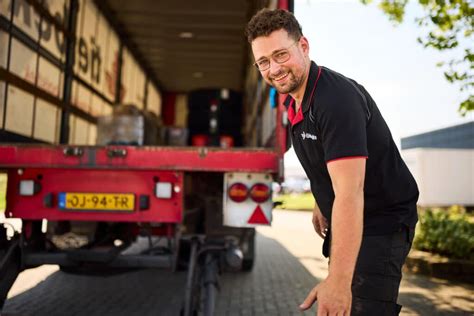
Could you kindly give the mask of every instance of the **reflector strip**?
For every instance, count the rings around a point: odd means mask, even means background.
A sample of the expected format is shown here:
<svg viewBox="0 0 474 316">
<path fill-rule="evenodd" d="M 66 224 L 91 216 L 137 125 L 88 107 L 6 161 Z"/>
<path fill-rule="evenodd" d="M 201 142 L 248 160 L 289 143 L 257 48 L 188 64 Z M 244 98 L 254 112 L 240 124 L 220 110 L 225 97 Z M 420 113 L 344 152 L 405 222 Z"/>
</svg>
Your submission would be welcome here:
<svg viewBox="0 0 474 316">
<path fill-rule="evenodd" d="M 248 221 L 248 224 L 270 224 L 264 213 L 259 205 L 258 204 L 254 211 L 250 217 Z"/>
</svg>

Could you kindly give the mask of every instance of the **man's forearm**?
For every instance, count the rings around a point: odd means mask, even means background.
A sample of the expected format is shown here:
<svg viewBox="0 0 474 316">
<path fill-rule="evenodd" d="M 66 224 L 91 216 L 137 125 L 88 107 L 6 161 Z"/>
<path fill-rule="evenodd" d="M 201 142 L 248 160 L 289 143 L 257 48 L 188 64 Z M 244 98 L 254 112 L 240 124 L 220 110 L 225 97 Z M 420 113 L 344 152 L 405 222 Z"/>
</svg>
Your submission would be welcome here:
<svg viewBox="0 0 474 316">
<path fill-rule="evenodd" d="M 361 244 L 363 225 L 363 192 L 355 192 L 349 196 L 341 197 L 336 197 L 334 201 L 333 208 L 331 226 L 331 247 L 329 273 L 328 278 L 336 280 L 351 285 L 357 258 Z"/>
</svg>

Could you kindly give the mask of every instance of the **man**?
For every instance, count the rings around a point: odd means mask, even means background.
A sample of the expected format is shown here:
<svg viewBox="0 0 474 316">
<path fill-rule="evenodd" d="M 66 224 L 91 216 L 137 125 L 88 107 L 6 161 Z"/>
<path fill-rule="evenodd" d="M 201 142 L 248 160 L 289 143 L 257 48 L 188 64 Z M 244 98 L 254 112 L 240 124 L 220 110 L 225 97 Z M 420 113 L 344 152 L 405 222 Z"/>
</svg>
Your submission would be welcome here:
<svg viewBox="0 0 474 316">
<path fill-rule="evenodd" d="M 311 183 L 311 189 L 317 202 L 313 214 L 313 224 L 318 235 L 325 239 L 324 254 L 330 257 L 329 272 L 326 279 L 314 287 L 300 307 L 303 311 L 309 308 L 318 300 L 318 315 L 398 315 L 401 308 L 397 303 L 402 266 L 410 248 L 417 219 L 416 202 L 418 198 L 418 191 L 415 181 L 402 160 L 388 128 L 375 103 L 366 90 L 356 82 L 327 68 L 316 65 L 309 57 L 309 43 L 302 33 L 301 27 L 293 15 L 287 11 L 263 9 L 253 17 L 247 27 L 248 40 L 251 45 L 256 65 L 266 82 L 276 88 L 279 93 L 289 94 L 286 101 L 290 128 L 290 136 L 296 153 Z"/>
</svg>

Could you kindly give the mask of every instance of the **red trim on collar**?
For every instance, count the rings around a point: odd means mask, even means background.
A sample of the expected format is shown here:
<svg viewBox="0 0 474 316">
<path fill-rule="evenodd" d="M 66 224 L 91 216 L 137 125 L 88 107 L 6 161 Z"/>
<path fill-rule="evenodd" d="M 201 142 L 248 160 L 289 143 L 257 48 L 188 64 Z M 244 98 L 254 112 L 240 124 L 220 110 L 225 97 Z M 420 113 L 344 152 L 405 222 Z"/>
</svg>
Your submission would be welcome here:
<svg viewBox="0 0 474 316">
<path fill-rule="evenodd" d="M 287 111 L 289 123 L 293 126 L 302 121 L 304 117 L 303 116 L 302 106 L 301 104 L 298 111 L 295 115 L 294 104 L 294 99 L 292 98 Z M 321 74 L 321 67 L 319 67 L 317 77 L 312 90 L 311 93 L 309 101 L 310 105 L 311 107 L 311 103 L 314 95 L 315 90 Z"/>
<path fill-rule="evenodd" d="M 295 111 L 293 106 L 294 104 L 294 99 L 292 99 L 290 104 L 288 108 L 288 119 L 292 126 L 293 126 L 302 121 L 303 120 L 303 116 L 302 107 L 300 106 L 298 111 L 295 115 Z"/>
</svg>

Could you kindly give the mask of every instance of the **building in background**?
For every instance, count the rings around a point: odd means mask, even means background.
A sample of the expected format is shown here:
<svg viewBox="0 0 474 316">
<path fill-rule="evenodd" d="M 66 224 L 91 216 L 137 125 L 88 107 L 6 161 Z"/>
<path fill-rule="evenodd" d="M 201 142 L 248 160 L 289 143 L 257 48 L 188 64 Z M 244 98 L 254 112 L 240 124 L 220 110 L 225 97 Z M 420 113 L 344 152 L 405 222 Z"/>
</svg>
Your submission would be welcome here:
<svg viewBox="0 0 474 316">
<path fill-rule="evenodd" d="M 474 121 L 463 124 L 453 126 L 404 138 L 401 141 L 401 146 L 402 150 L 414 148 L 434 148 L 449 149 L 474 149 Z"/>
<path fill-rule="evenodd" d="M 463 124 L 441 129 L 404 138 L 401 141 L 402 156 L 417 182 L 420 193 L 418 204 L 422 206 L 440 206 L 461 205 L 469 207 L 474 206 L 474 121 Z"/>
</svg>

